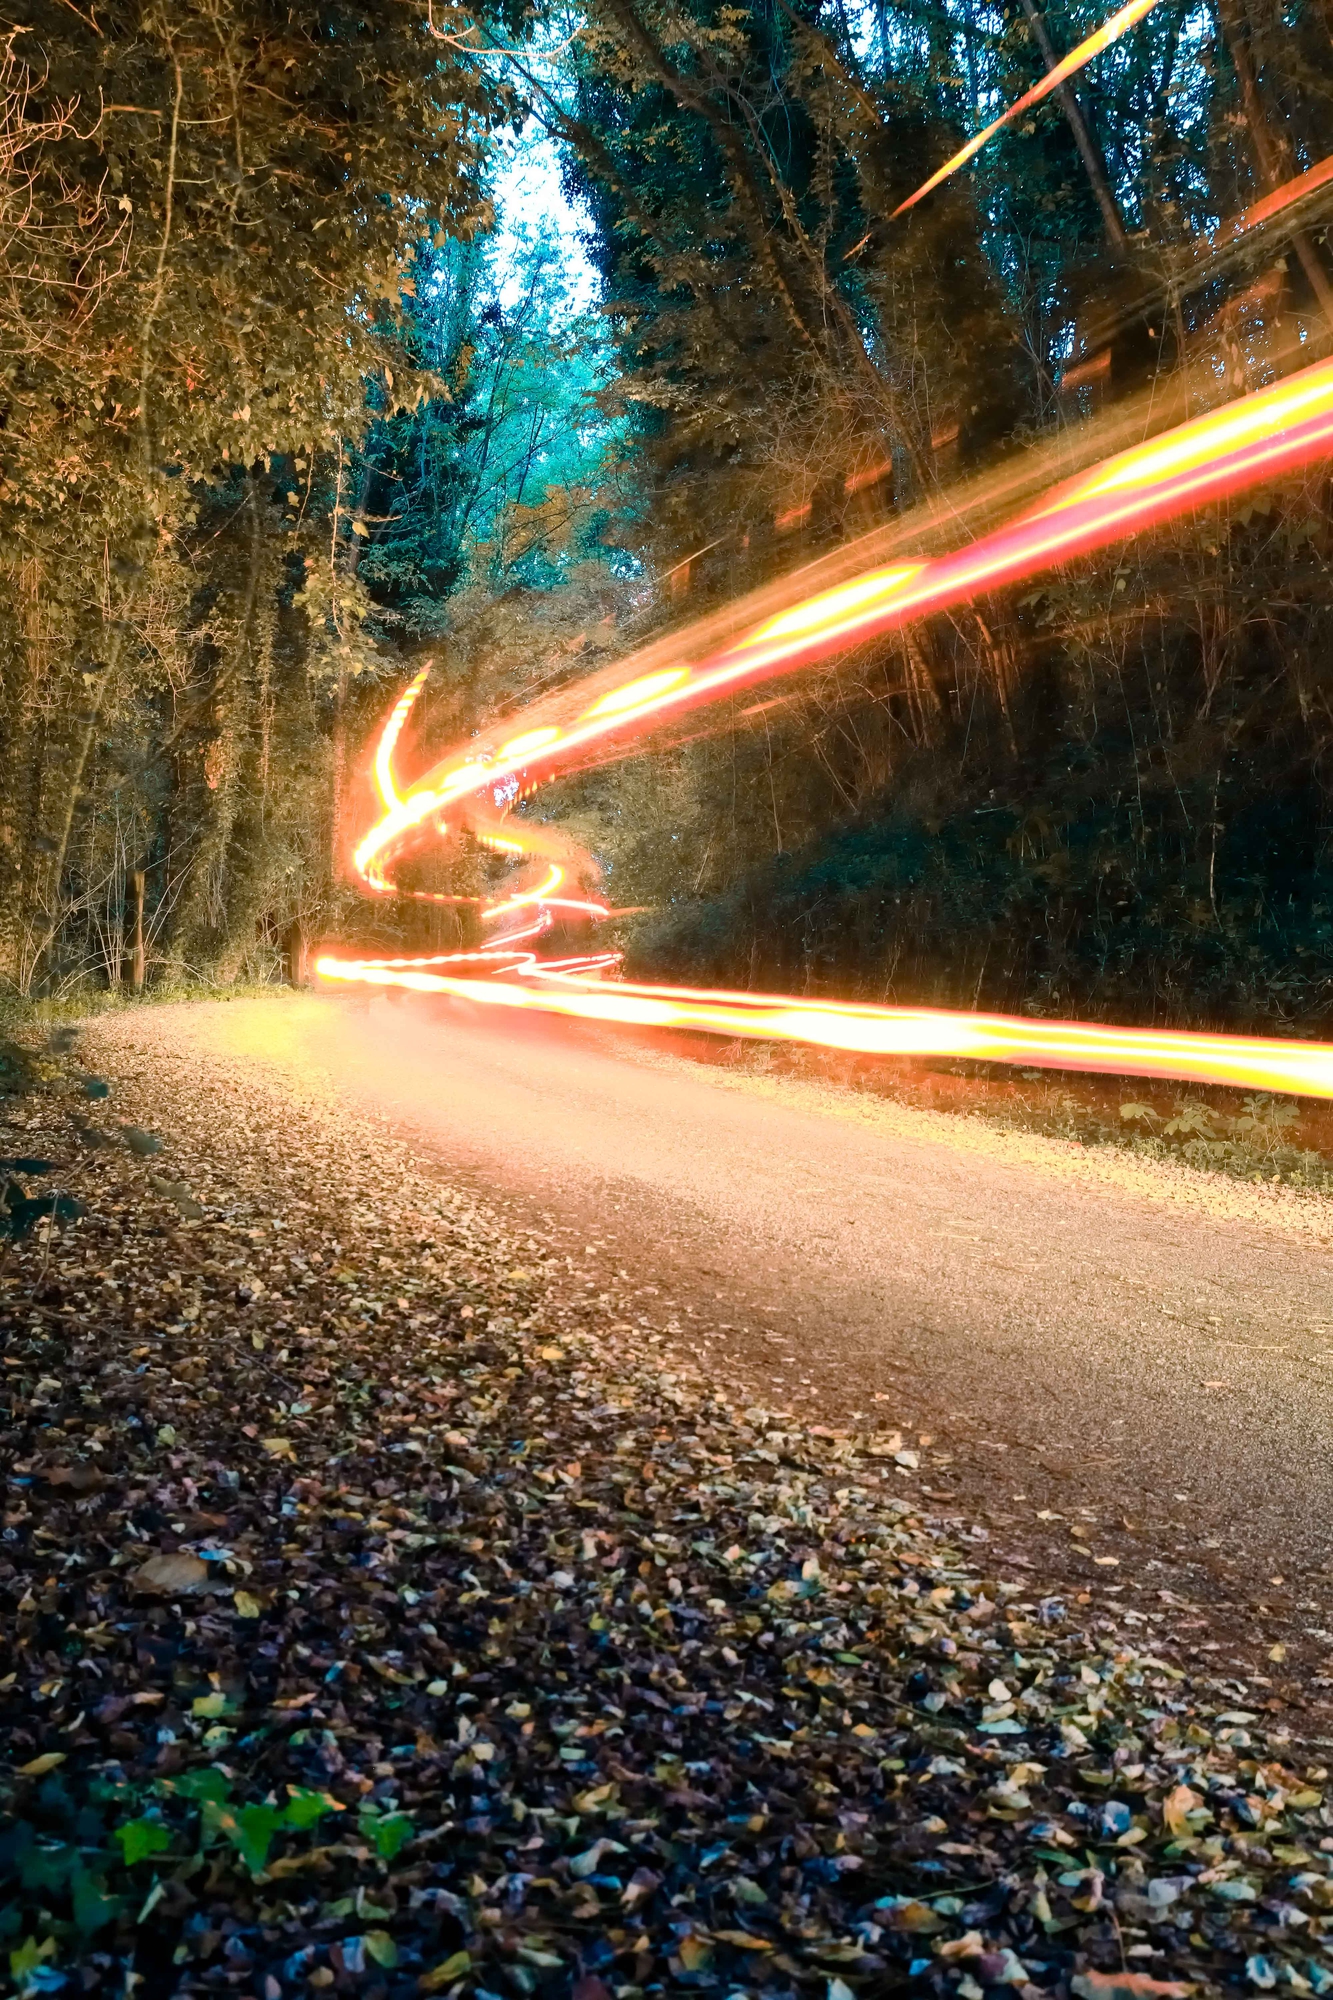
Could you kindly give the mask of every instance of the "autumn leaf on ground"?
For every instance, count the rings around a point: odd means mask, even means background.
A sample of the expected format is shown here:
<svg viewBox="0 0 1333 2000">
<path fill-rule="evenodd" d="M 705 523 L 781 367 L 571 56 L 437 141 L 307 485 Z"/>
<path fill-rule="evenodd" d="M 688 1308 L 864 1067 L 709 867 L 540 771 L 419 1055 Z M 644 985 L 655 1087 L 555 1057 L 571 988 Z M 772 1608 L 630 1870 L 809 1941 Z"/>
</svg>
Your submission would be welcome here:
<svg viewBox="0 0 1333 2000">
<path fill-rule="evenodd" d="M 133 1575 L 133 1587 L 138 1592 L 171 1596 L 196 1594 L 210 1589 L 210 1574 L 208 1564 L 189 1552 L 155 1555 Z"/>
<path fill-rule="evenodd" d="M 1179 1784 L 1172 1789 L 1163 1800 L 1162 1807 L 1163 1820 L 1170 1833 L 1179 1837 L 1189 1832 L 1188 1815 L 1199 1808 L 1203 1803 L 1201 1796 L 1185 1785 Z"/>
<path fill-rule="evenodd" d="M 1070 1983 L 1072 1992 L 1081 2000 L 1187 2000 L 1194 1990 L 1193 1983 L 1158 1980 L 1145 1973 L 1090 1971 L 1074 1976 Z"/>
</svg>

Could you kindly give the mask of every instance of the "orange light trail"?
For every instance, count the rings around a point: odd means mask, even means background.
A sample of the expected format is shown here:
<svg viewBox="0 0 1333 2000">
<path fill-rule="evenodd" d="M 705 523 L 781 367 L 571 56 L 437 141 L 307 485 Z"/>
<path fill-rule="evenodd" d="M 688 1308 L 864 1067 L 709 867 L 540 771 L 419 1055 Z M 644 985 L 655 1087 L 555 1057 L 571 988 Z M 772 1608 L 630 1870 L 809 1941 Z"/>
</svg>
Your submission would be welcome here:
<svg viewBox="0 0 1333 2000">
<path fill-rule="evenodd" d="M 1129 0 L 1127 4 L 1067 55 L 1037 83 L 989 125 L 970 139 L 925 182 L 892 212 L 891 219 L 895 219 L 913 207 L 972 158 L 1005 126 L 1050 95 L 1098 54 L 1111 45 L 1154 8 L 1158 0 Z"/>
<path fill-rule="evenodd" d="M 466 996 L 484 1005 L 530 1009 L 600 1021 L 791 1041 L 876 1055 L 929 1055 L 1199 1081 L 1333 1097 L 1333 1045 L 805 1000 L 603 981 L 619 960 L 614 952 L 553 962 L 514 948 L 551 928 L 556 914 L 611 916 L 606 904 L 561 890 L 592 869 L 590 859 L 551 828 L 502 815 L 517 796 L 598 754 L 628 756 L 649 729 L 738 689 L 829 657 L 911 619 L 939 611 L 1152 527 L 1174 516 L 1333 454 L 1333 362 L 1329 360 L 1122 452 L 1054 490 L 1014 521 L 951 554 L 883 566 L 790 606 L 699 661 L 616 679 L 614 668 L 561 695 L 567 722 L 512 715 L 402 789 L 393 774 L 393 753 L 426 678 L 424 670 L 394 705 L 372 760 L 383 813 L 355 849 L 355 867 L 369 890 L 393 892 L 385 868 L 448 805 L 451 825 L 498 849 L 547 864 L 538 884 L 481 904 L 481 922 L 521 916 L 525 928 L 505 931 L 480 951 L 413 959 L 319 959 L 323 978 Z"/>
<path fill-rule="evenodd" d="M 1333 1098 L 1333 1045 L 1178 1031 L 1160 1031 L 925 1009 L 849 1006 L 778 995 L 734 994 L 601 981 L 584 970 L 564 970 L 536 960 L 516 968 L 521 978 L 479 979 L 432 972 L 427 961 L 349 961 L 325 956 L 317 967 L 325 979 L 397 986 L 471 1000 L 485 1006 L 539 1011 L 603 1023 L 643 1028 L 690 1030 L 729 1037 L 784 1041 L 876 1056 L 937 1057 L 1235 1085 L 1260 1090 Z"/>
<path fill-rule="evenodd" d="M 1308 197 L 1333 181 L 1333 156 L 1328 156 L 1305 172 L 1288 180 L 1245 211 L 1231 226 L 1227 234 L 1234 236 L 1266 223 L 1295 203 Z"/>
</svg>

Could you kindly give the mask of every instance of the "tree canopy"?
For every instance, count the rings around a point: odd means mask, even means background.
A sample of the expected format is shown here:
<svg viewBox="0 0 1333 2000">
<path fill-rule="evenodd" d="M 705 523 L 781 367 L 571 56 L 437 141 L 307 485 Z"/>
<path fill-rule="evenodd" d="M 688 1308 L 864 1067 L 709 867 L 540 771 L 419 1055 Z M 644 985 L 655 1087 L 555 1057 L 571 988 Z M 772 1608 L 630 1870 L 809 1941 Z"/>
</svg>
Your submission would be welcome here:
<svg viewBox="0 0 1333 2000">
<path fill-rule="evenodd" d="M 351 924 L 409 937 L 420 912 L 355 913 L 344 875 L 370 722 L 422 659 L 436 662 L 420 728 L 454 728 L 859 531 L 918 510 L 1042 441 L 1088 432 L 1122 400 L 1241 391 L 1333 337 L 1333 280 L 1320 193 L 1239 234 L 1231 220 L 1333 149 L 1329 16 L 1318 0 L 1280 11 L 1261 0 L 1168 1 L 906 214 L 894 212 L 949 154 L 1098 23 L 1094 6 L 867 0 L 593 0 L 584 9 L 325 5 L 296 15 L 249 0 L 84 9 L 52 0 L 13 11 L 0 65 L 0 593 L 0 978 L 20 994 L 188 978 L 270 977 L 308 936 Z M 623 939 L 642 962 L 854 990 L 1306 1020 L 1326 993 L 1327 489 L 1316 479 L 886 640 L 652 766 L 620 765 L 524 809 L 574 814 L 640 918 Z M 600 289 L 575 298 L 561 240 L 494 209 L 515 139 L 555 156 Z"/>
</svg>

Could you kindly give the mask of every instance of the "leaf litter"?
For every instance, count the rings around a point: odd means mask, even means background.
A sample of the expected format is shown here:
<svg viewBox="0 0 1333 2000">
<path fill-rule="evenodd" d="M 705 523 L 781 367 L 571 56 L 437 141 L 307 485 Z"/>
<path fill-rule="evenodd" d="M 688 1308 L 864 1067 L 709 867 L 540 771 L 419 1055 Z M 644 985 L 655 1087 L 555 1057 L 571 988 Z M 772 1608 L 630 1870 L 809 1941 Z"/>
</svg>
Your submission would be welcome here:
<svg viewBox="0 0 1333 2000">
<path fill-rule="evenodd" d="M 331 1102 L 293 1103 L 255 1068 L 140 1059 L 120 1046 L 102 1051 L 118 1105 L 147 1120 L 158 1146 L 79 1150 L 83 1075 L 10 1107 L 14 1165 L 54 1161 L 79 1215 L 52 1203 L 0 1262 L 6 1494 L 0 1578 L 2 1961 L 14 1991 L 501 1996 L 626 2000 L 667 1992 L 854 2000 L 903 1988 L 976 1999 L 1183 2000 L 1188 1993 L 1333 1992 L 1333 1815 L 1317 1750 L 1204 1675 L 1182 1673 L 1111 1617 L 987 1572 L 985 1545 L 887 1484 L 904 1452 L 891 1430 L 846 1437 L 729 1397 L 670 1351 L 636 1298 L 577 1290 L 554 1238 L 515 1229 Z"/>
</svg>

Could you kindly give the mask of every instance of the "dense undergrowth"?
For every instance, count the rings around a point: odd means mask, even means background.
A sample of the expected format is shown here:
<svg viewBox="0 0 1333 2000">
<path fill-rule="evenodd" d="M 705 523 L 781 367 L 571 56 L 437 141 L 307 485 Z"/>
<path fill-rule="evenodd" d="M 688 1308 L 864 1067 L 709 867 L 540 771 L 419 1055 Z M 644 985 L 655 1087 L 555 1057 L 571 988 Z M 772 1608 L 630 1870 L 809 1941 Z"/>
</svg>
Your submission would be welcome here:
<svg viewBox="0 0 1333 2000">
<path fill-rule="evenodd" d="M 930 743 L 898 747 L 892 778 L 841 813 L 827 773 L 796 744 L 809 712 L 779 745 L 773 788 L 752 770 L 722 868 L 706 852 L 707 813 L 692 811 L 695 790 L 717 794 L 726 778 L 714 745 L 686 754 L 684 778 L 668 805 L 678 813 L 679 881 L 634 935 L 633 960 L 658 975 L 871 1000 L 1322 1037 L 1333 992 L 1333 882 L 1327 860 L 1333 814 L 1321 775 L 1321 739 L 1304 720 L 1297 692 L 1267 644 L 1233 659 L 1220 715 L 1181 632 L 1169 621 L 1143 635 L 1157 659 L 1083 681 L 1075 658 L 1047 659 L 1010 713 L 1015 738 L 983 688 L 972 711 Z M 834 713 L 844 736 L 866 731 L 868 703 L 846 694 Z M 1309 639 L 1322 627 L 1313 601 L 1302 616 Z M 701 894 L 688 894 L 691 873 L 706 876 Z M 1144 571 L 1149 582 L 1170 564 L 1159 559 Z"/>
</svg>

